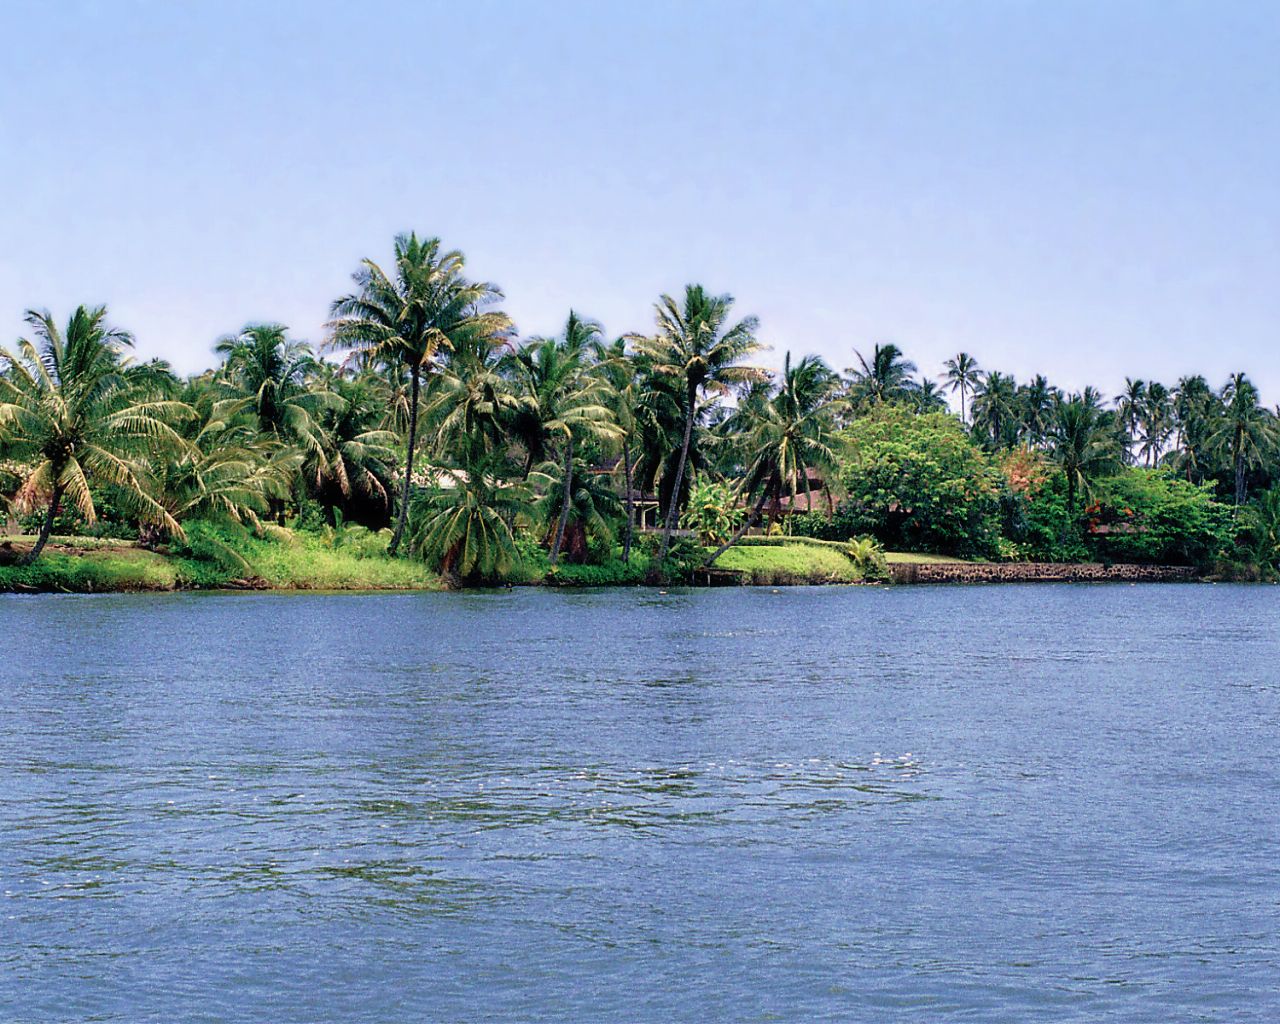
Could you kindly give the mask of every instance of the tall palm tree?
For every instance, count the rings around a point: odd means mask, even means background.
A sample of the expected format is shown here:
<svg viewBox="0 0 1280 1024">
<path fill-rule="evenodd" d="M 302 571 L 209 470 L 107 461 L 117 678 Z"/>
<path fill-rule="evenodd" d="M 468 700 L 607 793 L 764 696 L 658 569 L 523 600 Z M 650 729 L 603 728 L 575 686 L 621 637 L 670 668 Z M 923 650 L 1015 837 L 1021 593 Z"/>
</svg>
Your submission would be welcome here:
<svg viewBox="0 0 1280 1024">
<path fill-rule="evenodd" d="M 1140 454 L 1149 468 L 1157 465 L 1174 431 L 1172 397 L 1168 388 L 1160 382 L 1152 381 L 1147 387 L 1145 399 L 1140 411 L 1139 422 Z"/>
<path fill-rule="evenodd" d="M 1038 374 L 1029 382 L 1016 388 L 1016 407 L 1021 437 L 1031 447 L 1042 448 L 1049 433 L 1056 401 L 1060 396 L 1059 390 L 1049 384 L 1044 376 Z"/>
<path fill-rule="evenodd" d="M 600 325 L 570 312 L 561 338 L 538 338 L 515 355 L 513 363 L 518 377 L 516 402 L 519 420 L 528 439 L 527 444 L 543 449 L 550 443 L 558 448 L 562 467 L 561 483 L 562 503 L 550 549 L 549 562 L 555 568 L 572 506 L 575 444 L 585 437 L 610 438 L 618 436 L 620 431 L 613 418 L 604 381 L 591 371 L 594 346 L 603 337 Z"/>
<path fill-rule="evenodd" d="M 996 370 L 982 375 L 977 384 L 973 400 L 971 429 L 989 449 L 1011 448 L 1017 441 L 1018 424 L 1016 383 L 1012 377 Z"/>
<path fill-rule="evenodd" d="M 972 394 L 979 382 L 981 375 L 981 370 L 976 360 L 967 353 L 962 351 L 944 363 L 945 371 L 941 378 L 947 390 L 959 394 L 961 410 L 961 421 L 967 424 L 966 405 L 966 396 Z"/>
<path fill-rule="evenodd" d="M 478 330 L 491 335 L 510 328 L 509 318 L 490 307 L 503 296 L 495 284 L 470 281 L 464 276 L 465 258 L 459 250 L 444 251 L 438 238 L 420 239 L 413 233 L 396 237 L 393 274 L 389 274 L 368 258 L 352 276 L 358 290 L 335 301 L 331 307 L 331 345 L 365 352 L 384 365 L 407 368 L 410 386 L 407 435 L 400 506 L 388 553 L 397 554 L 407 519 L 412 481 L 422 374 L 431 370 L 438 351 L 451 349 L 458 334 Z"/>
<path fill-rule="evenodd" d="M 132 343 L 130 335 L 107 324 L 105 307 L 78 307 L 62 332 L 49 312 L 27 311 L 25 318 L 37 340 L 20 339 L 16 354 L 0 348 L 0 364 L 8 367 L 0 376 L 0 430 L 10 454 L 24 464 L 24 477 L 13 504 L 29 509 L 47 500 L 47 511 L 35 543 L 22 564 L 34 563 L 46 546 L 63 499 L 70 501 L 89 524 L 97 519 L 92 486 L 112 486 L 143 520 L 157 522 L 176 535 L 183 534 L 180 525 L 149 491 L 145 458 L 153 452 L 182 449 L 184 443 L 171 422 L 191 416 L 191 409 L 178 401 L 157 397 L 145 387 L 149 373 L 136 374 L 123 356 Z"/>
<path fill-rule="evenodd" d="M 1173 404 L 1173 417 L 1176 435 L 1173 465 L 1192 482 L 1203 482 L 1210 471 L 1213 453 L 1210 441 L 1216 429 L 1216 422 L 1221 414 L 1221 403 L 1203 376 L 1195 375 L 1181 378 L 1174 389 Z"/>
<path fill-rule="evenodd" d="M 911 377 L 916 371 L 916 364 L 906 359 L 898 345 L 890 343 L 883 345 L 874 345 L 870 360 L 859 351 L 854 350 L 859 365 L 845 370 L 852 377 L 850 384 L 850 398 L 858 404 L 876 404 L 902 397 L 909 393 L 915 383 Z"/>
<path fill-rule="evenodd" d="M 1210 440 L 1211 446 L 1223 454 L 1229 462 L 1234 478 L 1234 503 L 1237 509 L 1243 504 L 1247 496 L 1247 471 L 1261 463 L 1274 444 L 1274 433 L 1269 414 L 1260 404 L 1258 390 L 1243 372 L 1231 375 L 1221 394 L 1223 409 L 1220 422 Z"/>
<path fill-rule="evenodd" d="M 1143 380 L 1126 377 L 1123 390 L 1115 399 L 1118 420 L 1131 439 L 1125 451 L 1126 458 L 1131 459 L 1133 454 L 1133 448 L 1138 442 L 1143 413 L 1147 400 L 1147 383 Z"/>
<path fill-rule="evenodd" d="M 1076 511 L 1078 493 L 1088 490 L 1090 478 L 1115 467 L 1119 461 L 1119 454 L 1115 446 L 1110 414 L 1082 395 L 1075 395 L 1057 402 L 1053 426 L 1049 436 L 1051 457 L 1063 471 L 1067 485 L 1068 506 L 1072 512 Z"/>
<path fill-rule="evenodd" d="M 624 512 L 625 516 L 622 561 L 629 564 L 634 532 L 634 492 L 632 447 L 636 438 L 640 405 L 640 378 L 637 365 L 627 352 L 627 340 L 624 336 L 608 344 L 598 340 L 594 345 L 595 371 L 605 383 L 607 388 L 605 400 L 611 410 L 620 433 Z"/>
<path fill-rule="evenodd" d="M 741 364 L 761 347 L 755 337 L 759 322 L 752 315 L 730 325 L 729 316 L 734 300 L 730 295 L 711 295 L 700 285 L 687 285 L 681 303 L 665 293 L 655 306 L 657 333 L 651 337 L 634 337 L 637 347 L 648 357 L 655 372 L 676 378 L 683 387 L 684 432 L 665 518 L 658 563 L 665 561 L 678 517 L 678 505 L 698 408 L 698 398 L 705 392 L 725 394 L 732 386 L 760 377 L 761 371 Z"/>
</svg>

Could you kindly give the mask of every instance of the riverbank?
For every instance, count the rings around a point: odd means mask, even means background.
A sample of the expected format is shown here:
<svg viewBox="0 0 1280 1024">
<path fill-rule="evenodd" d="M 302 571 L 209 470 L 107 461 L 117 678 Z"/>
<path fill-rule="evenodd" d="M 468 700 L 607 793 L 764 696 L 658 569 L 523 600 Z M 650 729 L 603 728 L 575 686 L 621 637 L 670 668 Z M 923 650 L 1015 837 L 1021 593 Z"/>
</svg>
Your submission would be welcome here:
<svg viewBox="0 0 1280 1024">
<path fill-rule="evenodd" d="M 203 556 L 142 548 L 123 540 L 55 537 L 34 566 L 11 564 L 29 543 L 29 537 L 0 539 L 0 592 L 155 592 L 210 589 L 282 591 L 425 591 L 448 589 L 446 582 L 414 559 L 386 557 L 382 538 L 372 537 L 356 545 L 337 537 L 298 532 L 271 539 L 246 538 L 232 552 L 206 548 Z M 1026 582 L 1182 582 L 1203 578 L 1192 567 L 1087 563 L 980 563 L 916 552 L 858 557 L 854 546 L 796 538 L 756 538 L 723 554 L 712 567 L 688 570 L 687 582 L 697 586 L 847 585 L 864 583 L 935 584 Z M 509 575 L 510 585 L 566 587 L 631 586 L 645 583 L 645 563 L 593 565 L 563 564 L 553 572 L 544 564 L 520 564 Z"/>
<path fill-rule="evenodd" d="M 390 559 L 384 554 L 331 545 L 322 536 L 298 533 L 286 540 L 247 539 L 218 557 L 211 550 L 208 557 L 145 549 L 126 541 L 88 538 L 53 538 L 37 562 L 27 567 L 4 563 L 26 548 L 28 538 L 0 539 L 0 592 L 131 592 L 212 589 L 295 590 L 444 590 L 443 581 L 414 559 Z"/>
</svg>

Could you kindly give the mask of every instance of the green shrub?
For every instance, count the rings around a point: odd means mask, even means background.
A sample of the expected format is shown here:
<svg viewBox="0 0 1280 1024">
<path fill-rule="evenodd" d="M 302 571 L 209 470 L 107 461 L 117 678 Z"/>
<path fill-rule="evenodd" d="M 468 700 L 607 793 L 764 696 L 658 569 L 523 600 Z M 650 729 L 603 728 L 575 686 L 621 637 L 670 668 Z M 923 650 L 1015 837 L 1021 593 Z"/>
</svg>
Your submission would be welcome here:
<svg viewBox="0 0 1280 1024">
<path fill-rule="evenodd" d="M 840 476 L 848 496 L 845 513 L 850 518 L 851 534 L 871 534 L 891 550 L 936 552 L 964 556 L 980 556 L 993 553 L 999 533 L 998 510 L 1002 478 L 991 457 L 974 444 L 955 417 L 944 413 L 916 414 L 902 407 L 883 406 L 860 418 L 845 431 L 848 453 L 841 465 Z"/>
</svg>

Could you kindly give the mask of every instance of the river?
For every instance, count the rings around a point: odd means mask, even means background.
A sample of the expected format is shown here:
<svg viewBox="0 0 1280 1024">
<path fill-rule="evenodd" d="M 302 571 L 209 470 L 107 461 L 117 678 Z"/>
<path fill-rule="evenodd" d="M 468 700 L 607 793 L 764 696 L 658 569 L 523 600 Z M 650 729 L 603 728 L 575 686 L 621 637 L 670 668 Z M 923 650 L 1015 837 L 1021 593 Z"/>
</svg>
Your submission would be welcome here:
<svg viewBox="0 0 1280 1024">
<path fill-rule="evenodd" d="M 598 1021 L 1272 1021 L 1280 1015 L 1280 590 L 1257 586 L 1033 586 L 567 591 L 361 595 L 212 594 L 0 597 L 0 1020 L 29 1022 Z"/>
</svg>

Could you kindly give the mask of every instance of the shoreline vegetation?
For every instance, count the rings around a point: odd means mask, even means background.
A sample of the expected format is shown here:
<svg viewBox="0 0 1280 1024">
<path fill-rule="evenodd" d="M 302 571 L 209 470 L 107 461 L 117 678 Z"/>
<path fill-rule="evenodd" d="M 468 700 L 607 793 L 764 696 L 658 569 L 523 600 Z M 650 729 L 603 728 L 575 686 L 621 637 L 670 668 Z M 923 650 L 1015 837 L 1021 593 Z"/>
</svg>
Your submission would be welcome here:
<svg viewBox="0 0 1280 1024">
<path fill-rule="evenodd" d="M 51 536 L 41 560 L 29 566 L 0 565 L 0 593 L 132 593 L 185 591 L 334 592 L 358 593 L 436 591 L 449 589 L 447 581 L 415 561 L 385 555 L 386 537 L 377 537 L 379 550 L 345 550 L 330 537 L 306 535 L 257 543 L 242 553 L 245 565 L 141 548 L 121 540 Z M 771 544 L 746 544 L 733 548 L 712 570 L 697 570 L 663 584 L 700 587 L 733 586 L 860 585 L 888 583 L 1115 582 L 1182 582 L 1208 579 L 1189 567 L 1085 563 L 998 563 L 916 553 L 885 552 L 883 565 L 866 569 L 838 546 L 794 538 Z M 621 566 L 565 566 L 552 575 L 545 564 L 533 564 L 512 573 L 506 586 L 547 586 L 560 588 L 647 585 L 644 575 Z M 35 542 L 31 537 L 0 538 L 0 555 Z"/>
<path fill-rule="evenodd" d="M 361 260 L 350 293 L 332 302 L 326 336 L 317 346 L 296 339 L 279 323 L 251 323 L 214 343 L 215 366 L 184 378 L 163 362 L 132 359 L 133 336 L 111 324 L 105 307 L 79 307 L 63 322 L 46 311 L 27 311 L 28 336 L 0 350 L 0 591 L 224 589 L 437 589 L 457 587 L 759 584 L 1078 578 L 1275 580 L 1280 573 L 1280 420 L 1244 372 L 1217 386 L 1194 374 L 1170 384 L 1130 377 L 1111 398 L 1093 387 L 1069 393 L 1039 376 L 1020 382 L 959 352 L 930 377 L 892 343 L 852 352 L 854 365 L 839 373 L 818 357 L 784 355 L 775 371 L 760 366 L 767 336 L 754 316 L 737 316 L 734 299 L 693 284 L 656 302 L 651 330 L 614 336 L 573 310 L 557 336 L 522 336 L 503 311 L 499 286 L 470 277 L 463 254 L 411 233 L 396 238 L 392 264 Z"/>
</svg>

